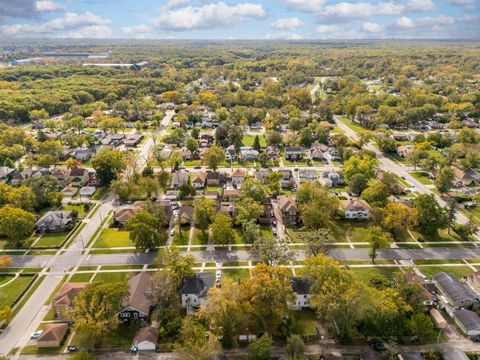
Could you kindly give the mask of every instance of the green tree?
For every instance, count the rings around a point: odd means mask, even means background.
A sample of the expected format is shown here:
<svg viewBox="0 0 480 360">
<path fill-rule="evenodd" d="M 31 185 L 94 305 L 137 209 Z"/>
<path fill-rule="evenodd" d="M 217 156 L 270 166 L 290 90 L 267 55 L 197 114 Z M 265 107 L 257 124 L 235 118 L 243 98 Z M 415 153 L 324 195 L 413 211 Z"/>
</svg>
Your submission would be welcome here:
<svg viewBox="0 0 480 360">
<path fill-rule="evenodd" d="M 413 206 L 413 212 L 412 217 L 415 221 L 416 228 L 422 233 L 428 235 L 435 235 L 439 229 L 447 227 L 448 223 L 448 214 L 438 203 L 433 195 L 419 194 L 415 200 Z"/>
<path fill-rule="evenodd" d="M 254 139 L 253 148 L 254 149 L 258 151 L 262 150 L 261 149 L 261 146 L 259 137 L 257 134 Z"/>
<path fill-rule="evenodd" d="M 246 198 L 250 198 L 259 203 L 263 203 L 269 198 L 270 194 L 268 187 L 262 184 L 257 180 L 253 178 L 247 178 L 240 188 L 241 201 Z"/>
<path fill-rule="evenodd" d="M 394 235 L 398 235 L 402 232 L 408 229 L 412 222 L 410 208 L 406 205 L 399 203 L 388 203 L 386 207 L 382 211 L 383 215 L 383 219 L 382 226 L 388 231 Z"/>
<path fill-rule="evenodd" d="M 421 313 L 416 313 L 409 319 L 407 323 L 407 327 L 410 331 L 411 335 L 417 338 L 420 344 L 424 344 L 431 340 L 435 338 L 436 332 L 431 317 L 425 314 Z"/>
<path fill-rule="evenodd" d="M 229 244 L 234 243 L 235 237 L 235 233 L 233 229 L 231 217 L 227 213 L 219 212 L 213 217 L 213 221 L 211 225 L 211 237 L 212 241 L 216 244 Z"/>
<path fill-rule="evenodd" d="M 191 255 L 182 255 L 179 249 L 175 248 L 168 247 L 160 250 L 154 262 L 156 264 L 160 267 L 164 267 L 166 270 L 170 270 L 176 277 L 178 282 L 179 282 L 186 276 L 192 275 L 194 273 L 193 268 L 195 261 L 194 257 Z"/>
<path fill-rule="evenodd" d="M 348 184 L 350 180 L 354 175 L 360 174 L 364 175 L 367 180 L 368 180 L 374 177 L 375 173 L 374 167 L 377 163 L 376 159 L 368 155 L 354 155 L 344 162 L 343 173 Z"/>
<path fill-rule="evenodd" d="M 257 202 L 251 198 L 245 198 L 240 202 L 236 203 L 235 209 L 236 215 L 236 223 L 244 225 L 252 221 L 256 221 L 263 211 L 263 207 Z"/>
<path fill-rule="evenodd" d="M 192 137 L 187 137 L 185 140 L 185 145 L 188 150 L 193 154 L 198 150 L 199 146 L 198 141 Z"/>
<path fill-rule="evenodd" d="M 50 175 L 48 176 L 30 177 L 21 184 L 31 189 L 35 197 L 35 204 L 34 206 L 37 211 L 44 208 L 58 206 L 62 202 L 63 194 L 59 191 L 60 189 L 57 179 Z"/>
<path fill-rule="evenodd" d="M 215 171 L 225 160 L 225 154 L 224 149 L 218 146 L 212 146 L 209 148 L 204 152 L 202 161 L 205 164 L 210 168 Z"/>
<path fill-rule="evenodd" d="M 390 192 L 388 186 L 379 181 L 375 181 L 368 186 L 362 193 L 361 197 L 371 205 L 378 207 L 383 207 L 387 204 L 387 200 L 390 195 Z"/>
<path fill-rule="evenodd" d="M 271 351 L 273 342 L 270 337 L 266 336 L 262 336 L 262 337 L 251 343 L 248 347 L 248 353 L 247 360 L 271 360 Z"/>
<path fill-rule="evenodd" d="M 368 180 L 365 175 L 361 174 L 362 173 L 358 173 L 354 175 L 348 180 L 348 186 L 351 192 L 358 195 L 362 193 L 366 188 L 368 185 Z"/>
<path fill-rule="evenodd" d="M 287 340 L 286 351 L 288 355 L 289 359 L 296 360 L 300 360 L 304 358 L 305 346 L 305 345 L 301 337 L 302 336 L 296 335 L 295 334 L 290 336 Z"/>
<path fill-rule="evenodd" d="M 390 234 L 383 231 L 383 229 L 377 226 L 369 227 L 366 236 L 365 240 L 370 244 L 370 250 L 369 255 L 373 265 L 377 256 L 377 249 L 387 248 L 393 240 Z"/>
<path fill-rule="evenodd" d="M 92 165 L 96 172 L 101 184 L 104 185 L 109 185 L 114 180 L 118 179 L 122 171 L 126 169 L 126 164 L 124 160 L 124 156 L 120 150 L 115 150 L 103 149 L 98 153 L 92 161 Z"/>
<path fill-rule="evenodd" d="M 70 314 L 73 325 L 79 339 L 79 347 L 83 349 L 92 349 L 98 342 L 109 330 L 116 321 L 116 315 L 121 308 L 122 301 L 128 293 L 128 288 L 126 282 L 119 282 L 103 283 L 91 283 L 82 291 L 78 293 L 74 300 Z"/>
<path fill-rule="evenodd" d="M 454 179 L 454 172 L 452 168 L 450 167 L 442 167 L 439 171 L 437 176 L 435 180 L 435 184 L 439 192 L 443 194 L 447 192 L 452 188 Z"/>
<path fill-rule="evenodd" d="M 307 254 L 315 256 L 321 254 L 328 254 L 332 248 L 335 241 L 335 238 L 331 230 L 326 228 L 319 228 L 319 229 L 312 231 L 299 232 L 297 235 L 300 240 L 306 244 L 307 250 Z"/>
<path fill-rule="evenodd" d="M 280 264 L 283 264 L 293 259 L 293 254 L 290 250 L 287 244 L 276 239 L 272 237 L 260 237 L 255 241 L 254 245 L 254 249 L 255 253 L 260 260 L 266 263 L 271 266 L 276 266 Z"/>
<path fill-rule="evenodd" d="M 301 212 L 301 217 L 305 227 L 309 230 L 315 230 L 321 228 L 328 228 L 331 224 L 331 220 L 338 209 L 339 203 L 338 199 L 327 190 L 313 183 L 306 183 L 301 185 L 297 193 L 297 202 L 299 205 Z"/>
<path fill-rule="evenodd" d="M 178 358 L 182 360 L 208 360 L 215 357 L 220 351 L 220 345 L 214 335 L 210 333 L 206 333 L 206 329 L 200 324 L 196 322 L 194 317 L 188 316 L 183 319 L 179 338 L 175 345 L 175 350 L 178 354 Z"/>
<path fill-rule="evenodd" d="M 215 212 L 215 202 L 203 196 L 194 200 L 194 212 L 193 216 L 195 224 L 195 226 L 201 230 L 204 237 L 206 235 L 206 231 L 211 223 Z"/>
<path fill-rule="evenodd" d="M 133 217 L 126 222 L 126 228 L 130 231 L 129 235 L 137 250 L 148 251 L 152 251 L 162 244 L 165 239 L 165 235 L 162 229 L 167 223 L 163 212 L 157 212 L 157 214 L 151 214 L 147 209 L 143 209 L 135 213 Z"/>
<path fill-rule="evenodd" d="M 0 235 L 6 237 L 8 243 L 18 247 L 22 245 L 22 240 L 31 235 L 34 229 L 35 220 L 35 216 L 31 213 L 24 210 L 6 205 L 0 209 Z"/>
</svg>

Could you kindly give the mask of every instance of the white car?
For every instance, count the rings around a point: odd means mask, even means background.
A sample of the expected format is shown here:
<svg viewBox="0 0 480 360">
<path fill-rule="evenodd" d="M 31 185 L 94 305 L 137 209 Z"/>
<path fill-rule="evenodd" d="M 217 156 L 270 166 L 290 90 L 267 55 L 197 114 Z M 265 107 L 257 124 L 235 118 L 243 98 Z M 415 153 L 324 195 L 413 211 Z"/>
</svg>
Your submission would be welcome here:
<svg viewBox="0 0 480 360">
<path fill-rule="evenodd" d="M 31 339 L 34 340 L 39 338 L 43 332 L 43 330 L 39 330 L 35 331 L 31 336 Z"/>
<path fill-rule="evenodd" d="M 216 270 L 216 282 L 220 282 L 221 278 L 221 270 Z"/>
<path fill-rule="evenodd" d="M 169 236 L 174 236 L 175 232 L 175 228 L 171 229 L 169 234 L 171 235 Z"/>
</svg>

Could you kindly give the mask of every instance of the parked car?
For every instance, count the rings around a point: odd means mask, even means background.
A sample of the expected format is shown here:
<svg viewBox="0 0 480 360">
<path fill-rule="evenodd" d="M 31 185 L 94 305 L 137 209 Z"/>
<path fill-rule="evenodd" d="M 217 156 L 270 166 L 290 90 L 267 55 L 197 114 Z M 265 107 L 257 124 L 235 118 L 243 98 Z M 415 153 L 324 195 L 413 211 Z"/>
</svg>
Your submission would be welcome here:
<svg viewBox="0 0 480 360">
<path fill-rule="evenodd" d="M 221 278 L 221 270 L 216 270 L 216 281 L 217 283 L 220 282 Z"/>
<path fill-rule="evenodd" d="M 70 353 L 73 353 L 78 351 L 78 350 L 77 346 L 73 345 L 71 345 L 67 347 L 67 351 Z"/>
<path fill-rule="evenodd" d="M 175 232 L 175 228 L 171 229 L 169 234 L 171 235 L 169 236 L 174 236 Z"/>
<path fill-rule="evenodd" d="M 272 233 L 273 235 L 277 235 L 278 231 L 277 233 L 277 228 L 276 227 L 272 227 Z"/>
<path fill-rule="evenodd" d="M 43 330 L 38 330 L 36 331 L 32 334 L 30 339 L 33 340 L 38 339 L 41 335 L 43 332 Z"/>
</svg>

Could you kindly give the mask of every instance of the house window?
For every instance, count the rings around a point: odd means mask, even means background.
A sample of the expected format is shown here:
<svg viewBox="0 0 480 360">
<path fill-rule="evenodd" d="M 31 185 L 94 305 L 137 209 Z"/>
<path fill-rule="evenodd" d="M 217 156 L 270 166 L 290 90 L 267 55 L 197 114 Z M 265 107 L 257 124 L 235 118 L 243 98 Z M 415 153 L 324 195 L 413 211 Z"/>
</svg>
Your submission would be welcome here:
<svg viewBox="0 0 480 360">
<path fill-rule="evenodd" d="M 120 316 L 122 318 L 129 318 L 130 317 L 130 313 L 121 313 Z"/>
</svg>

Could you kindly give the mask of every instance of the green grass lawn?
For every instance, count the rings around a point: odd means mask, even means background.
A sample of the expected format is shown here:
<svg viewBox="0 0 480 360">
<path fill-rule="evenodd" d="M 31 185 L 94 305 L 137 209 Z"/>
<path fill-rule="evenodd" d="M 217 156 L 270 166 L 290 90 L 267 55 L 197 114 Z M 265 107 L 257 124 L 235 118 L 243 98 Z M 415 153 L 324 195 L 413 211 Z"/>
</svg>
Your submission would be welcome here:
<svg viewBox="0 0 480 360">
<path fill-rule="evenodd" d="M 188 245 L 189 239 L 190 227 L 181 227 L 180 232 L 178 232 L 178 228 L 175 229 L 175 234 L 173 238 L 173 245 Z"/>
<path fill-rule="evenodd" d="M 356 132 L 364 132 L 368 131 L 368 130 L 360 125 L 360 124 L 352 122 L 351 120 L 346 117 L 342 116 L 338 116 L 339 120 L 341 121 L 350 128 Z"/>
<path fill-rule="evenodd" d="M 430 278 L 437 273 L 442 272 L 446 272 L 451 274 L 460 279 L 465 276 L 466 276 L 474 271 L 468 266 L 425 266 L 419 265 L 418 268 L 426 277 Z"/>
<path fill-rule="evenodd" d="M 58 233 L 48 233 L 42 234 L 40 240 L 33 246 L 36 247 L 49 247 L 49 248 L 62 246 L 61 245 L 69 233 L 70 232 L 62 232 Z"/>
<path fill-rule="evenodd" d="M 14 275 L 9 275 L 4 274 L 0 275 L 0 285 L 2 285 L 6 283 L 12 279 L 13 277 L 14 279 Z"/>
<path fill-rule="evenodd" d="M 93 247 L 96 248 L 102 248 L 125 247 L 129 247 L 134 246 L 133 242 L 129 239 L 129 231 L 123 230 L 119 230 L 111 228 L 104 229 L 95 243 Z"/>
<path fill-rule="evenodd" d="M 75 274 L 71 277 L 70 281 L 73 282 L 89 282 L 93 274 L 94 273 L 78 273 L 80 274 Z"/>
<path fill-rule="evenodd" d="M 411 175 L 421 183 L 425 185 L 429 185 L 434 183 L 428 176 L 426 172 L 420 171 L 411 171 L 410 174 Z"/>
<path fill-rule="evenodd" d="M 393 267 L 370 267 L 366 268 L 349 268 L 355 278 L 368 284 L 371 280 L 381 278 L 390 278 L 395 272 L 399 271 L 399 268 Z"/>
<path fill-rule="evenodd" d="M 318 322 L 313 311 L 305 310 L 297 311 L 292 312 L 292 320 L 300 323 L 299 329 L 302 329 L 302 335 L 317 335 L 316 326 Z"/>
<path fill-rule="evenodd" d="M 0 308 L 7 306 L 12 306 L 13 304 L 22 294 L 28 287 L 33 279 L 33 275 L 23 275 L 25 276 L 20 276 L 12 282 L 4 287 L 0 288 Z"/>
<path fill-rule="evenodd" d="M 64 210 L 71 211 L 76 211 L 78 215 L 79 218 L 83 218 L 85 215 L 85 209 L 83 204 L 66 204 L 62 206 L 63 211 Z"/>
<path fill-rule="evenodd" d="M 92 197 L 92 200 L 99 200 L 105 195 L 108 190 L 108 187 L 98 187 L 97 186 L 96 191 Z"/>
<path fill-rule="evenodd" d="M 244 146 L 253 146 L 255 138 L 256 135 L 250 135 L 248 134 L 243 136 L 243 141 Z M 266 146 L 266 140 L 264 136 L 262 135 L 258 135 L 259 137 L 259 141 L 261 146 L 264 147 Z"/>
<path fill-rule="evenodd" d="M 137 274 L 134 272 L 101 272 L 96 274 L 96 276 L 93 281 L 96 282 L 113 282 L 126 281 L 130 278 Z"/>
<path fill-rule="evenodd" d="M 202 161 L 199 159 L 195 160 L 188 160 L 184 161 L 184 166 L 189 167 L 200 166 L 202 165 Z"/>
<path fill-rule="evenodd" d="M 208 243 L 208 235 L 207 233 L 204 237 L 201 231 L 201 230 L 195 228 L 192 240 L 192 244 L 195 245 L 207 245 Z"/>
<path fill-rule="evenodd" d="M 236 282 L 240 282 L 249 278 L 250 277 L 250 273 L 249 269 L 224 269 L 226 270 L 222 270 L 222 275 L 228 277 L 234 281 Z"/>
<path fill-rule="evenodd" d="M 260 236 L 263 237 L 269 237 L 269 238 L 273 237 L 273 234 L 270 226 L 261 226 L 260 229 Z"/>
</svg>

